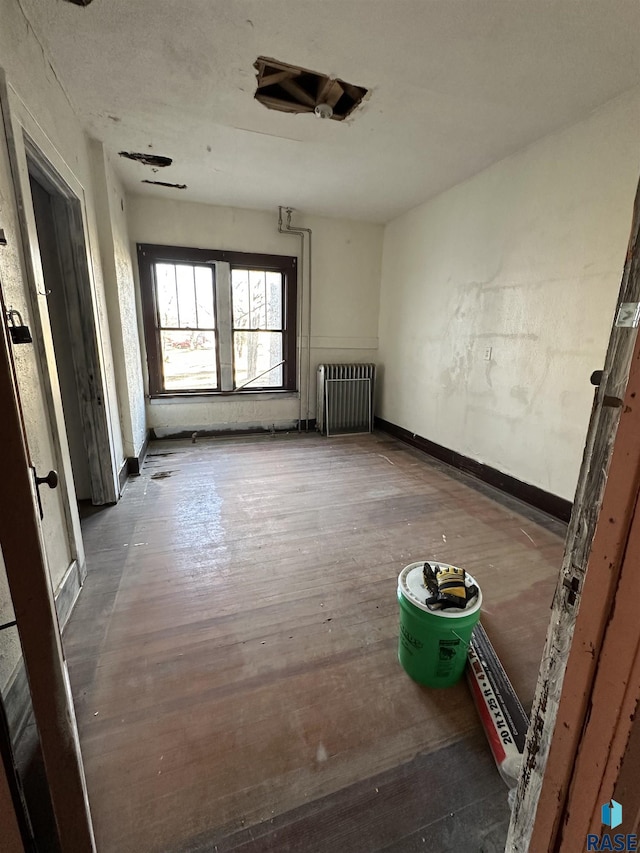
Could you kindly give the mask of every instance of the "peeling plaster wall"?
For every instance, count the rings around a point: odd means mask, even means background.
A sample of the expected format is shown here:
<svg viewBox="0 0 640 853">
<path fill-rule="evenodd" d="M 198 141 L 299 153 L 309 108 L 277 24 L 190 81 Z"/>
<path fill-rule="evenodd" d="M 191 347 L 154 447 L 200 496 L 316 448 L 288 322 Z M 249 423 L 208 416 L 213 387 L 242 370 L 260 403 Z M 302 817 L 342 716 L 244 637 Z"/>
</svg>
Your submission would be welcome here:
<svg viewBox="0 0 640 853">
<path fill-rule="evenodd" d="M 96 285 L 98 320 L 103 337 L 102 347 L 107 383 L 107 399 L 116 459 L 124 459 L 115 388 L 115 383 L 97 238 L 87 140 L 71 105 L 38 41 L 22 13 L 20 5 L 11 0 L 0 0 L 0 63 L 9 83 L 83 187 L 88 223 L 87 243 L 92 259 L 92 269 Z M 58 466 L 41 377 L 33 346 L 25 346 L 14 350 L 19 385 L 31 457 L 37 469 L 42 472 Z M 32 323 L 27 297 L 13 186 L 4 144 L 0 153 L 0 225 L 5 229 L 8 244 L 0 253 L 0 277 L 7 302 L 22 312 L 25 322 Z M 44 537 L 53 591 L 57 591 L 72 558 L 70 544 L 67 536 L 61 490 L 43 489 L 42 496 L 45 514 Z M 0 634 L 0 688 L 4 687 L 8 676 L 14 669 L 20 658 L 19 645 L 12 639 L 13 629 Z M 5 589 L 4 567 L 0 566 L 0 588 Z"/>
<path fill-rule="evenodd" d="M 125 456 L 134 457 L 139 454 L 146 436 L 146 419 L 140 342 L 138 334 L 136 296 L 125 206 L 125 193 L 101 142 L 92 139 L 90 145 L 96 200 L 96 210 L 106 297 L 116 378 L 123 443 Z"/>
<path fill-rule="evenodd" d="M 88 221 L 87 243 L 92 259 L 92 270 L 96 284 L 98 320 L 102 336 L 102 348 L 106 377 L 109 409 L 115 453 L 118 460 L 124 459 L 118 411 L 113 364 L 101 266 L 99 257 L 91 171 L 87 138 L 75 114 L 73 107 L 58 80 L 50 62 L 21 11 L 20 6 L 11 0 L 0 0 L 0 65 L 5 71 L 8 83 L 13 87 L 46 135 L 83 187 Z"/>
<path fill-rule="evenodd" d="M 573 498 L 593 396 L 589 380 L 592 370 L 602 367 L 622 272 L 640 163 L 640 90 L 634 90 L 560 133 L 548 137 L 389 223 L 385 228 L 379 330 L 383 379 L 379 386 L 379 416 L 431 440 L 562 497 Z M 486 348 L 491 347 L 491 359 L 485 360 Z"/>
<path fill-rule="evenodd" d="M 313 229 L 313 244 L 311 350 L 311 418 L 315 417 L 315 376 L 318 363 L 341 361 L 348 362 L 375 361 L 377 356 L 377 333 L 382 236 L 383 226 L 355 221 L 306 216 L 296 213 L 293 217 L 293 224 Z M 221 207 L 138 196 L 128 198 L 128 216 L 133 255 L 136 243 L 150 243 L 299 256 L 300 240 L 296 236 L 279 234 L 277 208 L 270 212 Z M 233 398 L 201 398 L 188 403 L 181 400 L 147 402 L 148 423 L 160 436 L 188 429 L 233 429 L 251 427 L 291 427 L 298 421 L 298 395 L 288 395 L 285 399 Z M 304 375 L 306 370 L 307 319 L 302 330 Z M 303 420 L 306 412 L 306 388 L 303 375 Z M 305 318 L 309 295 L 304 291 Z"/>
</svg>

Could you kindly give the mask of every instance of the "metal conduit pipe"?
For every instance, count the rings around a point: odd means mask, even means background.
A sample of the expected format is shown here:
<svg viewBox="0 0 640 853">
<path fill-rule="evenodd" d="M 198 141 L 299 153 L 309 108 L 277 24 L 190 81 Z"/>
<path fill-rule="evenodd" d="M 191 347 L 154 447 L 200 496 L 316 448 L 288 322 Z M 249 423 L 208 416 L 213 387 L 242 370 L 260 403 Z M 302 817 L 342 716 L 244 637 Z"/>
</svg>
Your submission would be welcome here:
<svg viewBox="0 0 640 853">
<path fill-rule="evenodd" d="M 300 319 L 299 328 L 300 340 L 302 339 L 304 312 L 304 235 L 308 234 L 308 275 L 307 322 L 306 397 L 305 431 L 309 430 L 310 398 L 311 378 L 310 374 L 311 358 L 311 309 L 312 287 L 312 230 L 309 228 L 295 227 L 291 225 L 292 208 L 279 207 L 278 229 L 279 233 L 296 235 L 300 237 L 301 243 L 300 263 L 302 284 L 300 298 Z M 302 347 L 300 347 L 300 357 L 298 361 L 299 413 L 298 430 L 301 431 L 302 415 L 302 389 L 301 385 L 302 373 Z M 282 210 L 286 212 L 286 224 L 283 225 Z"/>
<path fill-rule="evenodd" d="M 278 232 L 285 234 L 289 233 L 300 237 L 301 244 L 300 253 L 300 262 L 301 276 L 304 277 L 304 233 L 300 231 L 294 231 L 289 228 L 284 228 L 282 215 L 283 207 L 279 205 L 278 228 Z M 299 395 L 299 405 L 298 432 L 301 432 L 302 418 L 302 390 L 301 386 L 302 366 L 302 353 L 300 348 L 300 354 L 298 359 L 297 372 L 297 383 Z M 302 281 L 298 313 L 298 327 L 297 334 L 302 342 L 303 299 L 304 289 L 304 282 Z"/>
<path fill-rule="evenodd" d="M 310 402 L 310 397 L 312 381 L 311 374 L 311 328 L 312 306 L 312 229 L 298 226 L 294 228 L 291 224 L 292 209 L 287 207 L 287 223 L 285 228 L 308 234 L 307 285 L 307 344 L 306 399 L 305 432 L 309 430 Z"/>
</svg>

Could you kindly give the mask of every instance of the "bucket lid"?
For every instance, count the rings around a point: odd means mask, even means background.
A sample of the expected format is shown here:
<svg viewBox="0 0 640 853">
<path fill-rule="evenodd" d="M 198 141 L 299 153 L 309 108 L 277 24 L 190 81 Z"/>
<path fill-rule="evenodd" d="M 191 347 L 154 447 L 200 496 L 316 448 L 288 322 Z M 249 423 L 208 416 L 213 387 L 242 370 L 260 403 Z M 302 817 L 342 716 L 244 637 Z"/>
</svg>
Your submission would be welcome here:
<svg viewBox="0 0 640 853">
<path fill-rule="evenodd" d="M 426 612 L 446 618 L 461 618 L 477 612 L 482 606 L 482 594 L 479 586 L 470 574 L 466 572 L 466 586 L 474 584 L 478 587 L 478 595 L 476 601 L 469 607 L 463 610 L 431 610 L 425 602 L 429 594 L 424 582 L 423 574 L 424 560 L 410 564 L 403 569 L 398 578 L 398 589 L 405 599 L 418 608 Z M 428 560 L 430 565 L 440 568 L 448 568 L 449 564 Z"/>
</svg>

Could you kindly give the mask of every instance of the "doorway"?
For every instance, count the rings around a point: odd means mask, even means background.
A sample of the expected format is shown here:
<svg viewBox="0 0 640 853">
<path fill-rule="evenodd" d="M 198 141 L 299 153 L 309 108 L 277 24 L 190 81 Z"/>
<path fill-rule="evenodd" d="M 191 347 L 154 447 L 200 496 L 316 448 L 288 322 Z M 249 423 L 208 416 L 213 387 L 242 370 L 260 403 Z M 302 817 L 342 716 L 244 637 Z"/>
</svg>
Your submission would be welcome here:
<svg viewBox="0 0 640 853">
<path fill-rule="evenodd" d="M 87 264 L 87 253 L 80 201 L 34 144 L 25 135 L 25 145 L 30 189 L 41 265 L 47 305 L 55 357 L 53 368 L 57 373 L 58 387 L 51 390 L 60 395 L 71 461 L 76 500 L 97 505 L 114 504 L 118 497 L 114 484 L 111 447 L 98 346 L 98 332 Z"/>
<path fill-rule="evenodd" d="M 71 458 L 83 449 L 90 479 L 90 499 L 96 503 L 114 503 L 118 495 L 102 346 L 105 336 L 95 292 L 84 189 L 5 79 L 0 68 L 0 185 L 2 189 L 2 226 L 4 242 L 0 256 L 0 303 L 4 311 L 16 310 L 31 332 L 21 348 L 12 343 L 6 322 L 0 335 L 0 398 L 4 401 L 0 429 L 8 468 L 0 502 L 0 577 L 8 579 L 0 588 L 3 633 L 0 650 L 1 704 L 7 713 L 6 726 L 0 725 L 0 751 L 4 776 L 18 767 L 30 823 L 41 850 L 57 849 L 58 836 L 63 849 L 94 850 L 73 704 L 60 633 L 75 603 L 86 572 Z M 66 349 L 78 378 L 74 392 L 82 426 L 80 442 L 67 435 L 70 396 L 59 387 L 58 362 Z M 50 316 L 54 288 L 61 294 L 68 319 L 67 330 L 54 346 Z M 24 808 L 15 786 L 10 792 L 13 810 L 20 816 Z M 48 217 L 44 228 L 34 213 L 44 207 Z M 59 475 L 59 488 L 52 488 L 48 474 L 55 470 Z M 58 266 L 58 279 L 51 279 L 52 257 Z M 51 486 L 35 490 L 35 476 Z"/>
<path fill-rule="evenodd" d="M 53 197 L 30 173 L 30 183 L 48 305 L 65 423 L 71 459 L 76 497 L 78 501 L 91 500 L 92 494 L 88 457 L 83 427 L 76 375 L 77 369 L 69 343 L 72 337 L 69 320 L 69 314 L 61 266 L 58 239 L 53 211 Z"/>
</svg>

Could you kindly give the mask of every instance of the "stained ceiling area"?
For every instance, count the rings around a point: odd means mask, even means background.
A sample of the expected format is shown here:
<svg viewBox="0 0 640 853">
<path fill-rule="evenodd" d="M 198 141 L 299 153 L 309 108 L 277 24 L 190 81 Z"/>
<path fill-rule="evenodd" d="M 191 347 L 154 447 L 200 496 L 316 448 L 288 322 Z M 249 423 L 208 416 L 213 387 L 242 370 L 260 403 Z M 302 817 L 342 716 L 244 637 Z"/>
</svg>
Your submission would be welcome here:
<svg viewBox="0 0 640 853">
<path fill-rule="evenodd" d="M 640 84 L 640 4 L 635 0 L 527 0 L 215 0 L 94 0 L 87 7 L 59 0 L 19 0 L 23 10 L 88 132 L 105 143 L 129 192 L 265 210 L 285 204 L 315 214 L 385 222 L 547 134 L 582 119 L 601 104 Z M 326 76 L 326 96 L 333 80 L 350 81 L 367 94 L 341 121 L 319 121 L 314 108 L 295 112 L 266 108 L 256 97 L 256 62 L 263 56 Z M 143 159 L 119 157 L 121 151 L 172 159 L 159 173 Z M 296 87 L 291 74 L 284 86 Z"/>
</svg>

